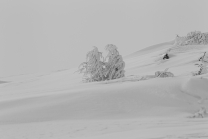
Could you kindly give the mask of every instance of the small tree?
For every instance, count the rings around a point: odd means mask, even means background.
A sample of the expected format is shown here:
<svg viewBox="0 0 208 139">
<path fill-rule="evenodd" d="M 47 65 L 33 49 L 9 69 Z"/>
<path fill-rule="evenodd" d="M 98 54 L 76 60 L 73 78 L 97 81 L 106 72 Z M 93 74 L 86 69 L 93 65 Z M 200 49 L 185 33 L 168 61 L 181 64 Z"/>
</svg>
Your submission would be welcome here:
<svg viewBox="0 0 208 139">
<path fill-rule="evenodd" d="M 208 43 L 208 33 L 202 33 L 199 31 L 194 31 L 189 33 L 185 36 L 181 37 L 177 35 L 175 39 L 175 43 L 173 44 L 181 46 L 188 45 L 207 45 Z"/>
<path fill-rule="evenodd" d="M 195 75 L 199 75 L 208 73 L 207 66 L 207 64 L 203 62 L 200 64 L 195 64 L 199 66 L 197 67 L 200 67 L 200 70 L 196 73 L 192 74 L 195 76 Z"/>
<path fill-rule="evenodd" d="M 108 54 L 105 59 L 103 57 L 101 52 L 99 52 L 97 47 L 94 47 L 94 49 L 92 51 L 88 52 L 86 58 L 86 62 L 84 62 L 79 66 L 79 70 L 77 70 L 81 73 L 84 73 L 83 80 L 86 82 L 100 81 L 116 79 L 119 78 L 124 77 L 125 70 L 124 72 L 124 70 L 125 64 L 123 60 L 121 54 L 120 56 L 116 46 L 112 44 L 109 44 L 105 47 L 108 52 Z"/>
<path fill-rule="evenodd" d="M 105 64 L 105 75 L 107 80 L 110 80 L 119 78 L 124 77 L 125 70 L 124 72 L 125 62 L 124 63 L 123 59 L 121 55 L 119 55 L 119 53 L 116 46 L 112 44 L 107 44 L 105 48 L 108 52 L 108 54 L 105 59 L 106 63 Z M 108 62 L 107 60 L 108 57 Z"/>
<path fill-rule="evenodd" d="M 102 57 L 103 59 L 102 53 L 98 51 L 98 48 L 94 46 L 94 49 L 92 51 L 88 52 L 86 58 L 86 62 L 82 62 L 84 63 L 80 64 L 79 69 L 78 71 L 81 73 L 84 73 L 83 80 L 87 82 L 100 81 L 105 80 L 104 71 L 104 62 L 101 61 Z"/>
<path fill-rule="evenodd" d="M 199 66 L 197 67 L 200 67 L 200 69 L 197 73 L 193 73 L 193 75 L 199 75 L 208 73 L 207 67 L 208 63 L 208 57 L 206 52 L 205 51 L 203 56 L 199 58 L 200 64 L 194 64 Z"/>
</svg>

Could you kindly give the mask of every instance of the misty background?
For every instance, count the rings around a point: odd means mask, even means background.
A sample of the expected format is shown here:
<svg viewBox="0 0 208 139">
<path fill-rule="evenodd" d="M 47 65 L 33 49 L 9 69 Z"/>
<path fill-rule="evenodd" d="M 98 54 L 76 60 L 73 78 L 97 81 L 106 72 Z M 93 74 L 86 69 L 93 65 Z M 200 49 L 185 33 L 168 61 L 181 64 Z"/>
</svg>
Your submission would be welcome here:
<svg viewBox="0 0 208 139">
<path fill-rule="evenodd" d="M 85 56 L 88 51 L 92 50 L 92 46 L 97 46 L 100 52 L 105 52 L 104 47 L 108 44 L 115 44 L 118 48 L 120 54 L 124 56 L 151 45 L 173 40 L 178 33 L 181 37 L 192 31 L 196 31 L 208 32 L 208 0 L 17 0 L 0 0 L 0 77 L 39 72 L 48 72 L 63 69 L 67 69 L 77 67 L 80 63 L 85 61 Z"/>
</svg>

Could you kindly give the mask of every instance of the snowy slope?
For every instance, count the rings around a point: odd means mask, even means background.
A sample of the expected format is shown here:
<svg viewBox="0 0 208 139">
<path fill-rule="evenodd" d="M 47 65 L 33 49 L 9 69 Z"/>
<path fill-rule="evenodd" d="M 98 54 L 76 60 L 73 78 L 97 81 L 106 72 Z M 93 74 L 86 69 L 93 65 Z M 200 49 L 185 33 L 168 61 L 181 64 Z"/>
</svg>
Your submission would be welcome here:
<svg viewBox="0 0 208 139">
<path fill-rule="evenodd" d="M 81 82 L 82 75 L 74 73 L 77 69 L 73 69 L 54 72 L 46 74 L 38 74 L 24 75 L 1 78 L 0 87 L 0 139 L 16 139 L 30 138 L 51 139 L 88 138 L 92 138 L 96 139 L 105 138 L 130 138 L 134 139 L 143 138 L 165 138 L 169 139 L 184 138 L 208 138 L 208 122 L 207 118 L 201 119 L 191 119 L 187 117 L 193 115 L 202 105 L 208 109 L 208 75 L 192 76 L 191 72 L 198 70 L 199 68 L 195 66 L 199 57 L 203 55 L 203 52 L 208 51 L 208 46 L 203 45 L 181 46 L 179 47 L 173 46 L 173 41 L 156 45 L 134 53 L 124 58 L 126 65 L 126 76 L 131 78 L 133 74 L 139 76 L 153 75 L 157 71 L 164 71 L 167 67 L 176 77 L 164 78 L 157 78 L 137 81 L 86 83 Z M 169 60 L 162 60 L 162 55 L 171 48 Z"/>
</svg>

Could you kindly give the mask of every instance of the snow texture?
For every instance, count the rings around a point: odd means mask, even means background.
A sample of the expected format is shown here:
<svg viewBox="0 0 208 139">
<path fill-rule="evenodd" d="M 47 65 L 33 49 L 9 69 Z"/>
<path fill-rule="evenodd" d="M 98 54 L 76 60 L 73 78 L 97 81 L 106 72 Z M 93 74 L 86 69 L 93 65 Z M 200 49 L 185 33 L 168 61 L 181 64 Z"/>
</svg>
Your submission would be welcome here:
<svg viewBox="0 0 208 139">
<path fill-rule="evenodd" d="M 208 45 L 174 45 L 174 41 L 172 41 L 148 47 L 124 58 L 125 64 L 125 77 L 119 79 L 85 83 L 81 82 L 82 75 L 75 72 L 77 68 L 43 74 L 39 73 L 27 75 L 20 75 L 9 77 L 1 78 L 0 91 L 0 139 L 69 139 L 73 138 L 80 139 L 199 139 L 208 139 L 208 122 L 206 109 L 208 109 L 208 74 L 206 73 L 195 76 L 191 72 L 198 71 L 198 67 L 195 65 L 208 49 Z M 98 51 L 95 47 L 93 54 L 97 59 L 101 58 Z M 172 77 L 163 78 L 156 75 L 161 75 L 161 71 Z M 115 55 L 109 55 L 110 63 L 118 54 L 114 49 Z M 168 50 L 169 60 L 163 60 L 162 57 Z M 120 67 L 124 67 L 123 63 L 116 62 Z M 94 78 L 102 78 L 101 73 Z M 116 76 L 107 74 L 110 79 Z M 99 65 L 97 69 L 103 70 Z"/>
</svg>

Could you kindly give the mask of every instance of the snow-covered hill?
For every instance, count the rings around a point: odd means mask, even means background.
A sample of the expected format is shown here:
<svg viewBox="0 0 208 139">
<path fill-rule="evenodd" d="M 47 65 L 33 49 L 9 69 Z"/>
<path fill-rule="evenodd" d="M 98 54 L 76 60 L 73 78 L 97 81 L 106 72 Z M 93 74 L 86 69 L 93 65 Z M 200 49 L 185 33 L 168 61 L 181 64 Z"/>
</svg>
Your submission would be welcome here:
<svg viewBox="0 0 208 139">
<path fill-rule="evenodd" d="M 0 139 L 33 139 L 67 139 L 76 137 L 78 138 L 111 139 L 132 139 L 149 138 L 177 139 L 208 138 L 208 122 L 207 118 L 192 119 L 188 117 L 194 114 L 202 106 L 208 109 L 208 74 L 197 76 L 192 76 L 191 72 L 196 71 L 200 68 L 195 65 L 201 55 L 208 50 L 208 45 L 197 45 L 175 46 L 173 41 L 148 47 L 123 58 L 126 63 L 126 76 L 130 79 L 129 81 L 105 82 L 81 83 L 81 75 L 74 73 L 77 69 L 73 69 L 54 72 L 46 74 L 37 74 L 23 75 L 1 78 L 0 87 Z M 154 75 L 156 71 L 164 71 L 167 67 L 176 77 L 162 78 L 155 78 L 137 81 L 130 81 L 135 77 Z M 170 59 L 166 60 L 162 60 L 162 56 L 170 49 Z"/>
</svg>

